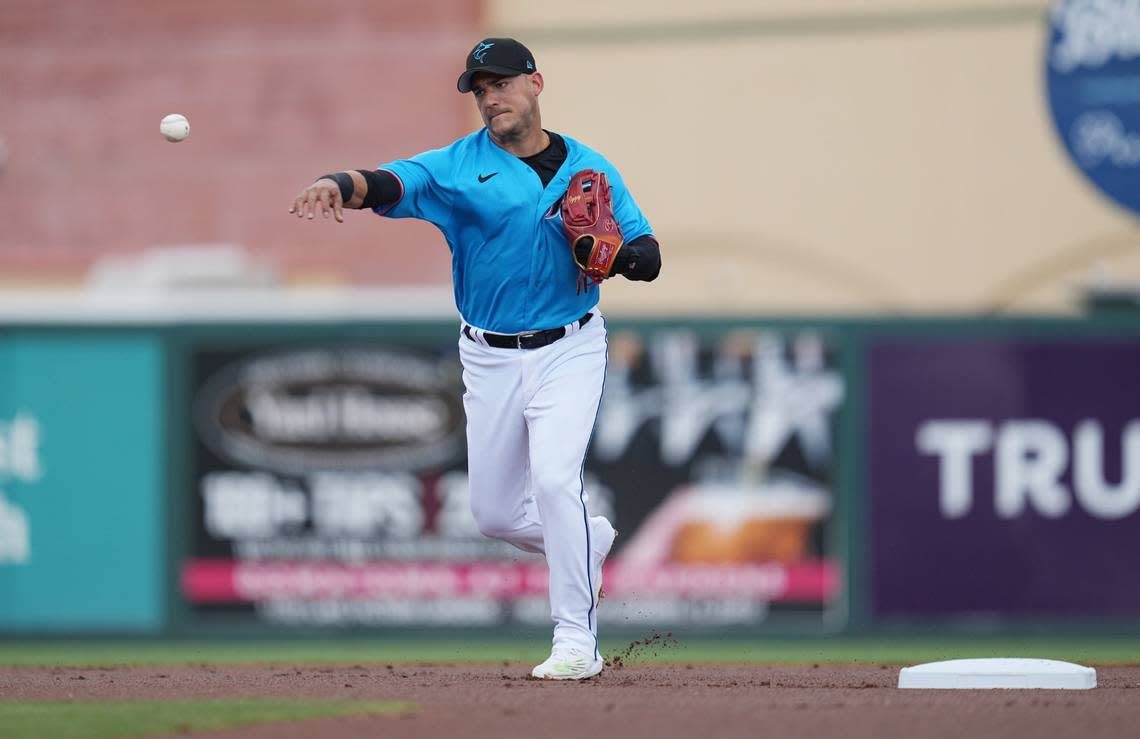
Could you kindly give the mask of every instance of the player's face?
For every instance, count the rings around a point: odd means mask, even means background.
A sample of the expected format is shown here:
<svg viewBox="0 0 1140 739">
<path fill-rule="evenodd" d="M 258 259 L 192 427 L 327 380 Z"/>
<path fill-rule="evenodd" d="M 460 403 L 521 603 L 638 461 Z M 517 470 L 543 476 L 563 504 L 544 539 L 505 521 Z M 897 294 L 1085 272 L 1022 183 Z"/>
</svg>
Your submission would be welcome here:
<svg viewBox="0 0 1140 739">
<path fill-rule="evenodd" d="M 538 72 L 507 77 L 486 73 L 476 74 L 472 82 L 472 90 L 481 118 L 489 130 L 499 141 L 524 138 L 538 123 L 538 97 L 543 87 L 543 80 Z"/>
</svg>

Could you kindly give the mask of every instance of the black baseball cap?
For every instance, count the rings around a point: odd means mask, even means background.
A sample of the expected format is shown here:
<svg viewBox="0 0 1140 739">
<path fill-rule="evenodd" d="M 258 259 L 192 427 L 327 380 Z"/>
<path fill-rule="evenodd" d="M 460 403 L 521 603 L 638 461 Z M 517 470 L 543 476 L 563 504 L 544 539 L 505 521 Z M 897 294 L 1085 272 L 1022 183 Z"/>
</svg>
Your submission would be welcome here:
<svg viewBox="0 0 1140 739">
<path fill-rule="evenodd" d="M 466 71 L 458 78 L 457 87 L 461 93 L 471 92 L 471 81 L 474 75 L 480 72 L 486 72 L 506 76 L 515 76 L 521 74 L 531 74 L 537 71 L 533 55 L 524 45 L 512 38 L 486 38 L 479 42 L 467 56 Z"/>
</svg>

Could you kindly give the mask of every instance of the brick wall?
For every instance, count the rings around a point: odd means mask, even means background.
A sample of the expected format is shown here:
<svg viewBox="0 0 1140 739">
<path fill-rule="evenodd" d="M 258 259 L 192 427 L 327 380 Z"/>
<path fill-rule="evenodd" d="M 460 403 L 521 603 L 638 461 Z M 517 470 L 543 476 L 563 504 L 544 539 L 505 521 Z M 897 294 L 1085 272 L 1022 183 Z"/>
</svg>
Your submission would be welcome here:
<svg viewBox="0 0 1140 739">
<path fill-rule="evenodd" d="M 449 281 L 447 247 L 433 226 L 414 222 L 383 222 L 367 213 L 350 213 L 347 224 L 299 222 L 285 212 L 296 193 L 315 176 L 336 169 L 364 167 L 445 144 L 471 130 L 476 123 L 470 100 L 454 91 L 465 53 L 478 35 L 478 0 L 387 2 L 361 0 L 249 2 L 202 0 L 181 4 L 138 0 L 76 3 L 65 0 L 7 0 L 0 9 L 0 131 L 9 153 L 0 177 L 5 226 L 0 231 L 0 282 L 78 279 L 100 254 L 134 252 L 153 246 L 203 242 L 233 242 L 277 263 L 291 281 L 396 282 L 436 283 Z M 158 121 L 169 112 L 186 113 L 192 124 L 191 138 L 179 144 L 168 144 L 158 133 Z"/>
</svg>

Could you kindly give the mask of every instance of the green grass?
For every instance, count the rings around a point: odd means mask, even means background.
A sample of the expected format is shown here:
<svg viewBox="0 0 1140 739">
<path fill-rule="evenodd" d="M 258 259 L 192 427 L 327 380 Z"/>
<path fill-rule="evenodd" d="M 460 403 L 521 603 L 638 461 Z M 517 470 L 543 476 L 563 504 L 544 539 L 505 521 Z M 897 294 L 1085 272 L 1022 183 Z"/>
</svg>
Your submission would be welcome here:
<svg viewBox="0 0 1140 739">
<path fill-rule="evenodd" d="M 291 721 L 349 715 L 394 713 L 410 708 L 410 704 L 314 699 L 239 699 L 189 700 L 39 701 L 0 702 L 0 736 L 18 738 L 50 737 L 54 739 L 96 739 L 106 737 L 133 737 L 176 732 L 212 730 L 273 721 Z"/>
<path fill-rule="evenodd" d="M 541 660 L 547 656 L 549 647 L 539 639 L 532 644 L 515 641 L 478 642 L 470 640 L 402 639 L 398 641 L 376 640 L 334 640 L 159 642 L 140 641 L 44 642 L 0 643 L 0 666 L 33 665 L 55 666 L 60 665 L 104 666 L 113 665 L 235 664 L 260 663 L 289 664 L 349 664 L 422 662 L 468 664 Z"/>
<path fill-rule="evenodd" d="M 270 663 L 280 664 L 365 664 L 410 663 L 489 664 L 505 661 L 526 663 L 541 661 L 549 653 L 546 639 L 537 638 L 532 641 L 416 637 L 412 638 L 363 640 L 221 641 L 186 642 L 164 641 L 44 641 L 0 642 L 0 666 L 79 666 Z M 1140 663 L 1140 636 L 1109 637 L 923 637 L 795 639 L 691 639 L 682 636 L 675 642 L 634 648 L 625 663 L 717 663 L 736 664 L 839 663 L 904 664 L 967 657 L 1036 657 L 1102 664 Z M 603 640 L 603 653 L 610 655 L 625 652 L 631 640 Z"/>
</svg>

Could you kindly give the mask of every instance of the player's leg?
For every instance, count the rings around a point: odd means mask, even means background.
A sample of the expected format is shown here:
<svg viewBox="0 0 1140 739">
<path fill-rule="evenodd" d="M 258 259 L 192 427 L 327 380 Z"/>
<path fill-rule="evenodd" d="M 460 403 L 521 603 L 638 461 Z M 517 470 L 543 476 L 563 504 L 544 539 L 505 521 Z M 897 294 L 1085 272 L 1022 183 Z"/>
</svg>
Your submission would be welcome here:
<svg viewBox="0 0 1140 739">
<path fill-rule="evenodd" d="M 605 519 L 588 517 L 582 471 L 603 388 L 606 366 L 606 347 L 604 323 L 598 318 L 580 331 L 545 348 L 550 351 L 535 352 L 523 380 L 528 399 L 525 413 L 528 427 L 532 490 L 540 515 L 550 576 L 550 603 L 555 624 L 554 643 L 556 647 L 570 647 L 600 658 L 597 649 L 596 622 L 597 569 L 613 541 L 613 529 Z"/>
<path fill-rule="evenodd" d="M 518 352 L 485 347 L 461 336 L 459 343 L 466 391 L 463 397 L 467 423 L 469 490 L 471 509 L 478 528 L 486 536 L 503 540 L 525 551 L 543 553 L 542 527 L 526 510 L 528 471 L 528 432 L 523 414 L 522 361 Z"/>
</svg>

